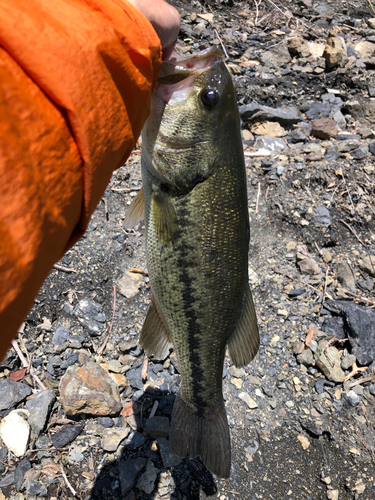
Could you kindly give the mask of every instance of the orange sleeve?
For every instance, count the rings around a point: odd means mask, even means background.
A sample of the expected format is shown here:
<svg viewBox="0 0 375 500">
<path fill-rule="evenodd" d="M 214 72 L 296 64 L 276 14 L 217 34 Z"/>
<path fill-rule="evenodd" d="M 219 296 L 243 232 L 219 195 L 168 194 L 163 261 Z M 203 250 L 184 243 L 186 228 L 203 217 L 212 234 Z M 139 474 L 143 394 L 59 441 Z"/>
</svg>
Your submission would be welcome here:
<svg viewBox="0 0 375 500">
<path fill-rule="evenodd" d="M 0 360 L 32 304 L 34 298 L 53 265 L 82 235 L 113 171 L 123 164 L 133 148 L 149 112 L 152 90 L 157 78 L 161 62 L 161 49 L 159 39 L 148 20 L 125 0 L 0 0 L 0 278 Z"/>
</svg>

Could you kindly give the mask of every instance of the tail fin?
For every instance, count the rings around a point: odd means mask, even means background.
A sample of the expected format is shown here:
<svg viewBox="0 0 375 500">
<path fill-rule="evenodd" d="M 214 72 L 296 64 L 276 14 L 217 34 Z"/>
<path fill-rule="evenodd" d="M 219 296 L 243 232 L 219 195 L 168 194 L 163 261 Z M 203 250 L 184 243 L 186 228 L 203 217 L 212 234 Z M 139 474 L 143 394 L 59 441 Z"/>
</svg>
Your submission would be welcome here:
<svg viewBox="0 0 375 500">
<path fill-rule="evenodd" d="M 231 450 L 229 429 L 227 421 L 226 411 L 223 404 L 219 404 L 212 412 L 202 417 L 195 414 L 189 406 L 182 398 L 179 393 L 174 404 L 172 416 L 172 421 L 170 433 L 170 445 L 172 450 L 177 456 L 193 458 L 199 455 L 207 468 L 214 474 L 223 478 L 228 478 L 230 474 L 231 460 Z"/>
</svg>

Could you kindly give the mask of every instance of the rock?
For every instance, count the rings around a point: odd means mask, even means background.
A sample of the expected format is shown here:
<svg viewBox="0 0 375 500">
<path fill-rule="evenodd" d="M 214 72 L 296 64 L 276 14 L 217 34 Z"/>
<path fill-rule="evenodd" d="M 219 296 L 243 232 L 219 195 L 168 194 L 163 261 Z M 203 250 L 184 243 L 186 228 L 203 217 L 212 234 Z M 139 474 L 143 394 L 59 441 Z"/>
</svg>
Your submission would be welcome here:
<svg viewBox="0 0 375 500">
<path fill-rule="evenodd" d="M 301 445 L 304 450 L 306 450 L 308 449 L 310 445 L 310 441 L 303 435 L 298 435 L 297 438 Z"/>
<path fill-rule="evenodd" d="M 74 424 L 72 425 L 68 425 L 64 427 L 57 433 L 51 436 L 51 441 L 55 448 L 59 449 L 63 448 L 68 444 L 75 440 L 78 435 L 83 431 L 84 425 L 82 424 Z"/>
<path fill-rule="evenodd" d="M 338 130 L 337 125 L 335 120 L 330 118 L 318 118 L 311 121 L 312 129 L 312 136 L 322 139 L 330 139 L 331 137 L 335 138 L 338 134 Z"/>
<path fill-rule="evenodd" d="M 60 382 L 60 401 L 67 415 L 76 415 L 84 413 L 92 415 L 103 416 L 116 415 L 121 411 L 122 406 L 117 385 L 107 372 L 96 363 L 83 356 L 81 366 L 73 366 L 69 367 Z"/>
<path fill-rule="evenodd" d="M 146 420 L 145 430 L 146 434 L 150 435 L 152 438 L 167 437 L 169 436 L 169 418 L 160 416 L 155 416 Z"/>
<path fill-rule="evenodd" d="M 352 390 L 348 390 L 350 391 L 344 391 L 342 394 L 342 399 L 344 403 L 344 404 L 347 408 L 354 407 L 359 405 L 361 401 L 361 398 Z"/>
<path fill-rule="evenodd" d="M 7 448 L 11 451 L 18 457 L 22 457 L 26 452 L 30 435 L 30 427 L 25 419 L 28 413 L 26 410 L 14 410 L 2 419 L 0 426 L 0 436 Z"/>
<path fill-rule="evenodd" d="M 74 314 L 77 318 L 79 322 L 89 330 L 90 335 L 96 336 L 101 334 L 105 330 L 105 325 L 106 317 L 103 311 L 102 305 L 93 301 L 89 299 L 82 299 L 76 306 L 74 310 Z"/>
<path fill-rule="evenodd" d="M 260 58 L 263 65 L 270 68 L 278 68 L 282 65 L 291 62 L 291 57 L 288 50 L 287 46 L 285 44 L 281 44 L 271 50 L 262 52 Z"/>
<path fill-rule="evenodd" d="M 258 405 L 255 400 L 250 397 L 250 395 L 244 392 L 241 392 L 238 396 L 241 400 L 245 402 L 250 409 L 254 409 L 258 407 Z"/>
<path fill-rule="evenodd" d="M 29 416 L 28 421 L 36 437 L 40 436 L 39 435 L 44 429 L 48 418 L 56 399 L 54 392 L 50 389 L 39 392 L 32 400 L 27 401 L 26 407 L 29 412 Z"/>
<path fill-rule="evenodd" d="M 110 428 L 114 426 L 114 424 L 113 420 L 109 417 L 102 417 L 97 420 L 97 422 L 98 424 L 106 428 Z"/>
<path fill-rule="evenodd" d="M 316 219 L 317 223 L 324 227 L 329 227 L 331 224 L 331 216 L 329 211 L 326 207 L 322 206 L 318 206 L 317 208 L 313 209 L 313 214 Z"/>
<path fill-rule="evenodd" d="M 375 277 L 375 255 L 367 255 L 363 260 L 359 261 L 358 265 L 359 265 L 360 268 L 371 276 Z"/>
<path fill-rule="evenodd" d="M 362 365 L 367 365 L 375 359 L 375 311 L 365 307 L 356 305 L 354 302 L 338 301 L 329 300 L 325 302 L 325 307 L 341 315 L 344 321 L 344 327 L 352 348 L 352 352 L 356 357 L 357 361 Z"/>
<path fill-rule="evenodd" d="M 18 492 L 22 491 L 22 485 L 23 487 L 25 473 L 31 469 L 31 464 L 28 458 L 25 458 L 18 464 L 14 473 L 14 481 L 15 487 Z"/>
<path fill-rule="evenodd" d="M 346 126 L 346 121 L 344 116 L 340 110 L 337 110 L 332 116 L 332 118 L 336 123 L 338 127 L 342 130 L 345 130 Z M 338 136 L 337 137 L 338 139 Z"/>
<path fill-rule="evenodd" d="M 337 490 L 328 490 L 327 493 L 327 499 L 330 500 L 339 500 L 339 490 L 335 489 Z"/>
<path fill-rule="evenodd" d="M 359 57 L 359 58 L 363 59 L 364 58 L 370 58 L 374 56 L 375 56 L 375 44 L 367 41 L 359 41 L 354 45 L 354 49 L 357 53 Z"/>
<path fill-rule="evenodd" d="M 307 367 L 311 366 L 312 365 L 314 360 L 312 351 L 309 349 L 304 349 L 301 353 L 297 355 L 297 361 L 301 364 Z"/>
<path fill-rule="evenodd" d="M 315 275 L 321 273 L 321 270 L 318 264 L 315 260 L 310 258 L 306 258 L 298 262 L 298 265 L 302 274 L 310 274 Z"/>
<path fill-rule="evenodd" d="M 331 345 L 328 347 L 330 356 L 333 360 L 334 365 L 328 357 L 328 355 L 325 349 L 328 343 L 329 342 L 325 340 L 323 340 L 318 343 L 318 348 L 314 355 L 315 362 L 317 367 L 323 372 L 327 379 L 336 382 L 344 382 L 345 374 L 341 367 L 340 353 L 335 347 Z"/>
<path fill-rule="evenodd" d="M 142 474 L 137 483 L 137 488 L 147 494 L 151 494 L 154 488 L 155 482 L 159 469 L 156 468 L 150 459 L 147 463 L 145 472 Z"/>
<path fill-rule="evenodd" d="M 146 463 L 146 459 L 142 457 L 138 458 L 124 461 L 120 461 L 118 464 L 119 479 L 121 488 L 121 495 L 124 497 L 134 486 L 136 482 L 138 474 L 142 471 Z"/>
<path fill-rule="evenodd" d="M 119 291 L 122 295 L 129 299 L 134 297 L 139 292 L 139 288 L 143 281 L 142 275 L 139 273 L 134 273 L 129 271 L 125 271 L 124 275 L 122 277 L 116 284 Z"/>
<path fill-rule="evenodd" d="M 116 451 L 120 443 L 129 435 L 130 429 L 122 427 L 114 427 L 105 430 L 103 434 L 101 445 L 105 451 L 112 452 Z"/>
<path fill-rule="evenodd" d="M 350 266 L 345 262 L 342 262 L 338 264 L 336 271 L 336 277 L 340 284 L 341 283 L 342 287 L 351 291 L 354 293 L 356 292 L 355 279 L 354 273 L 353 272 Z"/>
<path fill-rule="evenodd" d="M 347 101 L 345 104 L 345 111 L 351 115 L 354 119 L 359 121 L 363 124 L 370 124 L 370 126 L 373 126 L 375 122 L 375 102 L 359 102 L 354 100 L 352 101 Z"/>
<path fill-rule="evenodd" d="M 311 120 L 319 118 L 324 118 L 329 117 L 331 111 L 330 107 L 325 104 L 321 103 L 314 102 L 312 103 L 307 105 L 308 107 L 305 112 L 306 118 L 309 120 Z M 311 129 L 312 131 L 312 126 Z"/>
<path fill-rule="evenodd" d="M 126 447 L 133 450 L 140 448 L 143 445 L 147 438 L 142 434 L 139 432 L 131 432 L 131 433 L 128 437 L 125 442 Z"/>
<path fill-rule="evenodd" d="M 2 477 L 2 479 L 0 479 L 0 488 L 5 488 L 13 484 L 14 484 L 14 474 L 15 473 L 11 472 Z M 0 495 L 0 500 L 7 500 L 4 495 L 2 498 Z M 1 489 L 0 491 L 1 493 Z"/>
<path fill-rule="evenodd" d="M 58 326 L 52 338 L 52 344 L 55 345 L 60 345 L 65 343 L 68 339 L 70 333 L 69 329 L 65 328 L 66 327 L 59 325 L 61 326 Z"/>
<path fill-rule="evenodd" d="M 352 367 L 355 361 L 356 361 L 356 357 L 355 356 L 351 354 L 348 354 L 342 358 L 341 363 L 341 367 L 343 370 L 347 370 Z"/>
<path fill-rule="evenodd" d="M 246 122 L 256 122 L 275 121 L 284 126 L 294 124 L 302 121 L 303 117 L 298 109 L 294 107 L 285 106 L 277 108 L 272 108 L 267 106 L 259 105 L 256 101 L 252 101 L 250 105 L 243 105 L 239 107 L 242 120 Z"/>
<path fill-rule="evenodd" d="M 142 366 L 138 366 L 140 367 L 129 369 L 126 373 L 126 377 L 128 381 L 133 388 L 139 389 L 143 389 L 144 383 L 143 385 L 142 374 Z"/>
<path fill-rule="evenodd" d="M 274 152 L 278 152 L 283 149 L 287 147 L 287 146 L 284 140 L 279 138 L 275 138 L 264 136 L 263 137 L 259 137 L 256 139 L 254 147 L 259 150 L 260 149 L 265 149 L 270 150 Z"/>
<path fill-rule="evenodd" d="M 308 142 L 310 138 L 312 127 L 309 122 L 299 122 L 295 127 L 289 134 L 287 138 L 289 142 L 293 144 L 301 142 Z"/>
<path fill-rule="evenodd" d="M 293 298 L 297 297 L 305 293 L 306 292 L 306 288 L 305 287 L 301 287 L 296 289 L 291 289 L 288 294 L 289 294 L 290 297 Z"/>
<path fill-rule="evenodd" d="M 33 480 L 30 480 L 27 486 L 26 491 L 28 497 L 37 497 L 35 496 L 43 497 L 47 496 L 47 488 L 37 481 L 32 479 Z"/>
<path fill-rule="evenodd" d="M 348 60 L 346 46 L 344 38 L 337 36 L 337 33 L 333 30 L 331 30 L 328 37 L 324 51 L 323 56 L 326 61 L 327 70 L 337 66 L 344 67 Z"/>
<path fill-rule="evenodd" d="M 120 362 L 119 360 L 113 359 L 108 362 L 108 370 L 109 372 L 120 373 L 122 372 L 123 366 Z"/>
<path fill-rule="evenodd" d="M 20 382 L 16 382 L 8 379 L 2 379 L 0 382 L 0 411 L 10 409 L 17 404 L 23 400 L 32 393 L 31 388 L 27 385 Z"/>
<path fill-rule="evenodd" d="M 289 134 L 278 122 L 264 122 L 262 123 L 256 123 L 252 125 L 250 129 L 253 134 L 257 135 L 273 137 L 283 137 Z"/>
<path fill-rule="evenodd" d="M 344 339 L 345 337 L 344 326 L 344 320 L 340 317 L 329 317 L 331 318 L 326 318 L 323 323 L 322 328 L 324 332 L 330 335 L 332 335 L 339 339 Z"/>
<path fill-rule="evenodd" d="M 165 438 L 158 438 L 157 441 L 159 448 L 164 468 L 174 467 L 178 466 L 182 461 L 182 458 L 176 456 L 172 451 L 170 447 L 169 441 Z"/>
</svg>

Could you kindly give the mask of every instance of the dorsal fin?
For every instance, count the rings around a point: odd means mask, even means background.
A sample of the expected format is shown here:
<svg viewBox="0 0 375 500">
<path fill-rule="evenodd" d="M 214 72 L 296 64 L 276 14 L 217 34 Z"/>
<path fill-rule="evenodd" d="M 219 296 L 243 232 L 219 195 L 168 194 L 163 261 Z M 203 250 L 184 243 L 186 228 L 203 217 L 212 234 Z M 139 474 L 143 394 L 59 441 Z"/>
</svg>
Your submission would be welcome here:
<svg viewBox="0 0 375 500">
<path fill-rule="evenodd" d="M 126 227 L 133 227 L 145 218 L 145 211 L 144 194 L 143 185 L 131 203 L 125 218 L 124 225 Z"/>
<path fill-rule="evenodd" d="M 242 367 L 247 365 L 255 356 L 258 350 L 260 342 L 256 316 L 252 297 L 249 285 L 247 285 L 240 318 L 235 330 L 228 341 L 229 354 L 236 367 Z"/>
</svg>

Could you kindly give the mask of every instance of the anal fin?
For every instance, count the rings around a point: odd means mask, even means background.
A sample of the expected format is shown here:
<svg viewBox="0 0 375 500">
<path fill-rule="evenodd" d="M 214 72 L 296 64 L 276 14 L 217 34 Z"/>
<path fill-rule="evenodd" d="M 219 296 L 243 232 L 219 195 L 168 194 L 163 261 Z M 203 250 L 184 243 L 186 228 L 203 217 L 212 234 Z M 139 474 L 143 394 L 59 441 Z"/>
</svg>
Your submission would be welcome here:
<svg viewBox="0 0 375 500">
<path fill-rule="evenodd" d="M 247 285 L 240 318 L 235 330 L 231 336 L 228 343 L 229 354 L 236 367 L 242 367 L 248 364 L 255 356 L 259 348 L 260 341 L 255 310 L 251 292 L 249 286 Z"/>
<path fill-rule="evenodd" d="M 152 296 L 152 301 L 145 319 L 140 336 L 140 343 L 148 355 L 153 355 L 158 359 L 163 359 L 168 355 L 171 342 L 171 338 L 165 326 L 162 318 L 158 310 L 154 296 Z"/>
<path fill-rule="evenodd" d="M 124 225 L 126 227 L 133 227 L 145 218 L 145 209 L 144 194 L 143 185 L 130 205 L 127 213 L 125 218 Z"/>
</svg>

